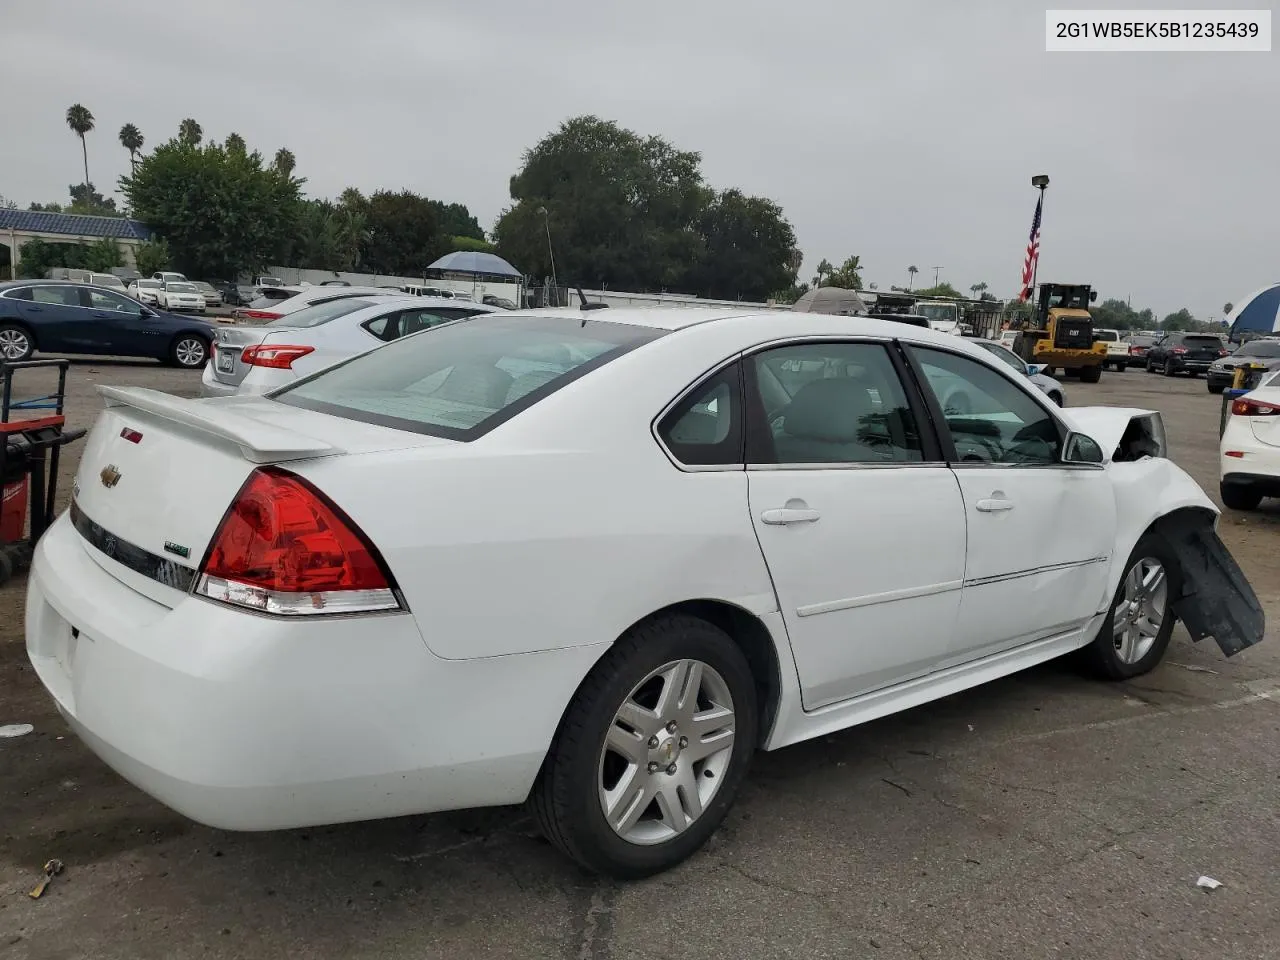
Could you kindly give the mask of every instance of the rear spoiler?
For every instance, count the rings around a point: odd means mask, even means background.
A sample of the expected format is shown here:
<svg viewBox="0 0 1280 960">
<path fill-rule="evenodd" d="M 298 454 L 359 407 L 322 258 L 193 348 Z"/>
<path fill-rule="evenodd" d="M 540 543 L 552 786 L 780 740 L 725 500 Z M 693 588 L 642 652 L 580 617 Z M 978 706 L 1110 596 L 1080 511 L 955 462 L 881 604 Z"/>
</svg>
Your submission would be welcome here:
<svg viewBox="0 0 1280 960">
<path fill-rule="evenodd" d="M 98 390 L 107 407 L 129 407 L 168 421 L 212 435 L 237 445 L 246 459 L 255 463 L 267 463 L 314 458 L 339 454 L 343 451 L 324 441 L 268 424 L 243 414 L 230 407 L 181 398 L 148 388 L 99 385 Z"/>
</svg>

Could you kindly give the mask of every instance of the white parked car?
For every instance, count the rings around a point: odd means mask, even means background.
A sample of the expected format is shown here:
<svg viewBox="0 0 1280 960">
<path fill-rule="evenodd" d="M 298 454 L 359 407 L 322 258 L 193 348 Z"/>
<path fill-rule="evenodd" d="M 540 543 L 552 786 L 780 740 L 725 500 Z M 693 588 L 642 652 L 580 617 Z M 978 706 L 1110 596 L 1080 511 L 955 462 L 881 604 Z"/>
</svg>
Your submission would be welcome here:
<svg viewBox="0 0 1280 960">
<path fill-rule="evenodd" d="M 1001 342 L 986 340 L 976 340 L 977 345 L 991 353 L 1016 372 L 1027 377 L 1058 406 L 1065 406 L 1065 389 L 1059 381 L 1042 373 L 1044 364 L 1029 364 Z"/>
<path fill-rule="evenodd" d="M 112 290 L 122 294 L 128 294 L 128 288 L 120 277 L 107 273 L 92 273 L 87 276 L 84 282 L 96 286 Z"/>
<path fill-rule="evenodd" d="M 1240 510 L 1255 510 L 1265 497 L 1280 497 L 1280 371 L 1265 378 L 1259 387 L 1233 400 L 1220 442 L 1220 497 L 1227 507 Z"/>
<path fill-rule="evenodd" d="M 166 281 L 156 295 L 158 304 L 163 309 L 173 311 L 190 311 L 203 313 L 206 309 L 205 300 L 193 283 L 183 281 Z"/>
<path fill-rule="evenodd" d="M 152 274 L 152 279 L 159 281 L 163 284 L 173 282 L 187 282 L 187 277 L 181 273 L 170 271 L 158 271 Z"/>
<path fill-rule="evenodd" d="M 163 290 L 165 284 L 153 279 L 141 278 L 131 282 L 127 290 L 128 294 L 146 305 L 158 306 L 160 294 Z"/>
<path fill-rule="evenodd" d="M 1102 367 L 1111 367 L 1120 372 L 1126 371 L 1129 362 L 1130 350 L 1128 341 L 1124 339 L 1118 330 L 1103 328 L 1095 328 L 1093 332 L 1093 342 L 1102 342 L 1106 345 L 1107 355 Z"/>
<path fill-rule="evenodd" d="M 399 296 L 364 295 L 328 300 L 291 313 L 260 326 L 219 327 L 213 347 L 213 362 L 207 365 L 202 376 L 203 396 L 265 393 L 318 370 L 397 339 L 446 322 L 483 313 L 496 312 L 494 308 L 452 300 Z"/>
<path fill-rule="evenodd" d="M 269 321 L 276 320 L 313 305 L 332 302 L 343 299 L 358 297 L 395 295 L 399 292 L 381 287 L 331 286 L 316 285 L 306 287 L 270 289 L 266 295 L 251 303 L 249 307 L 238 312 L 241 317 L 259 321 Z M 286 289 L 292 294 L 284 297 L 276 296 Z"/>
<path fill-rule="evenodd" d="M 39 541 L 28 587 L 25 628 L 30 662 L 71 726 L 97 754 L 132 782 L 185 815 L 223 829 L 261 830 L 528 801 L 549 839 L 587 867 L 623 878 L 655 873 L 692 855 L 724 819 L 757 748 L 771 750 L 900 711 L 1077 650 L 1103 678 L 1133 678 L 1162 660 L 1177 619 L 1231 655 L 1264 636 L 1258 598 L 1214 532 L 1217 509 L 1187 474 L 1165 458 L 1160 414 L 1144 410 L 1058 407 L 997 359 L 963 339 L 888 321 L 823 314 L 661 309 L 522 312 L 459 320 L 363 354 L 268 395 L 189 400 L 143 388 L 99 386 L 107 406 L 85 442 L 71 507 Z M 947 417 L 942 394 L 964 382 L 970 408 Z"/>
</svg>

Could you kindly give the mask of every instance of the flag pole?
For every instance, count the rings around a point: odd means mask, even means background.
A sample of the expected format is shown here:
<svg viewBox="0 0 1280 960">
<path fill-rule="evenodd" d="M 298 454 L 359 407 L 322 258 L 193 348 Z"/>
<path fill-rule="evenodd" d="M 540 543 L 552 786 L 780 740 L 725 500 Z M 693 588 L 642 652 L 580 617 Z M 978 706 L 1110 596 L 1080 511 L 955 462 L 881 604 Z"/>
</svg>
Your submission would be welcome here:
<svg viewBox="0 0 1280 960">
<path fill-rule="evenodd" d="M 1043 203 L 1049 180 L 1048 175 L 1039 175 L 1032 178 L 1032 185 L 1039 189 L 1040 193 L 1038 204 L 1040 216 L 1041 235 L 1043 227 Z M 1033 273 L 1031 290 L 1033 303 L 1035 298 L 1036 280 L 1038 274 L 1039 250 L 1033 266 Z M 1037 246 L 1042 247 L 1042 243 Z"/>
</svg>

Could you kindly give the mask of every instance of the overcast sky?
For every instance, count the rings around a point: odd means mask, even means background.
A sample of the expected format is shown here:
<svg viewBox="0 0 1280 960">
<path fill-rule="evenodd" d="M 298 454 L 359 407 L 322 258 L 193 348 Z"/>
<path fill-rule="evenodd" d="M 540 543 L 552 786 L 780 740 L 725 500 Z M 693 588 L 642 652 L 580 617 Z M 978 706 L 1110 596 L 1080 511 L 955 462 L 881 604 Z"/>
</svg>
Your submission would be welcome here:
<svg viewBox="0 0 1280 960">
<path fill-rule="evenodd" d="M 1044 5 L 1025 1 L 650 0 L 646 2 L 487 0 L 224 0 L 200 5 L 146 0 L 6 0 L 2 17 L 0 194 L 19 203 L 67 199 L 67 185 L 82 180 L 80 144 L 64 123 L 65 108 L 78 101 L 93 111 L 98 127 L 88 138 L 90 176 L 102 190 L 128 169 L 116 134 L 126 121 L 139 125 L 150 147 L 171 137 L 183 117 L 196 117 L 210 138 L 236 131 L 268 156 L 282 145 L 293 150 L 310 196 L 335 196 L 345 187 L 402 189 L 467 204 L 487 231 L 509 199 L 507 185 L 524 151 L 568 116 L 593 113 L 701 153 L 708 183 L 768 196 L 780 202 L 806 255 L 804 279 L 819 261 L 861 254 L 867 281 L 904 285 L 910 263 L 963 289 L 982 280 L 1000 297 L 1015 294 L 1035 198 L 1031 175 L 1049 173 L 1040 279 L 1093 283 L 1100 292 L 1166 313 L 1186 304 L 1203 319 L 1279 276 L 1280 54 L 1045 54 Z M 1091 9 L 1127 6 L 1093 0 Z"/>
</svg>

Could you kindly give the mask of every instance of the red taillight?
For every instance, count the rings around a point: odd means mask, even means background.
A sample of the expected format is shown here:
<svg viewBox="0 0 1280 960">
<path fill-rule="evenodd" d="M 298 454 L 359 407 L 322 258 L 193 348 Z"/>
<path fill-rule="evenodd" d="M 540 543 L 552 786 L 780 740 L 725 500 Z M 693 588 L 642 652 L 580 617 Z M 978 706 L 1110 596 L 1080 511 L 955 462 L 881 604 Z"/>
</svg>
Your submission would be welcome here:
<svg viewBox="0 0 1280 960">
<path fill-rule="evenodd" d="M 337 506 L 301 477 L 271 466 L 256 469 L 246 480 L 215 533 L 200 572 L 197 592 L 208 598 L 272 614 L 295 615 L 371 612 L 402 608 L 390 576 L 375 548 Z"/>
<path fill-rule="evenodd" d="M 246 318 L 266 320 L 273 320 L 281 318 L 283 314 L 277 312 L 246 309 L 240 312 L 241 316 Z"/>
<path fill-rule="evenodd" d="M 241 362 L 247 365 L 281 369 L 290 369 L 294 361 L 314 351 L 314 347 L 301 345 L 272 345 L 264 344 L 247 347 L 242 351 Z"/>
<path fill-rule="evenodd" d="M 120 437 L 130 442 L 136 444 L 140 443 L 143 437 L 142 433 L 134 429 L 125 427 L 121 430 Z"/>
<path fill-rule="evenodd" d="M 1220 349 L 1218 353 L 1218 357 L 1224 357 L 1228 355 L 1228 351 L 1224 349 Z"/>
<path fill-rule="evenodd" d="M 1247 397 L 1242 397 L 1233 401 L 1230 412 L 1234 415 L 1255 417 L 1272 416 L 1280 415 L 1280 407 Z"/>
<path fill-rule="evenodd" d="M 1186 354 L 1188 352 L 1186 347 L 1175 347 L 1170 351 L 1176 355 Z"/>
</svg>

